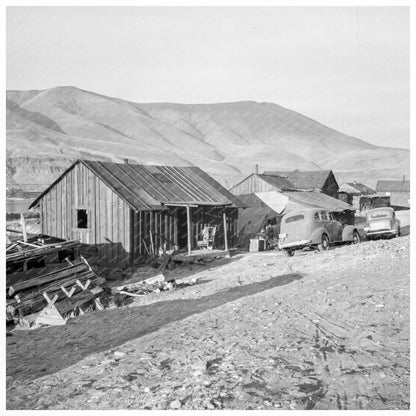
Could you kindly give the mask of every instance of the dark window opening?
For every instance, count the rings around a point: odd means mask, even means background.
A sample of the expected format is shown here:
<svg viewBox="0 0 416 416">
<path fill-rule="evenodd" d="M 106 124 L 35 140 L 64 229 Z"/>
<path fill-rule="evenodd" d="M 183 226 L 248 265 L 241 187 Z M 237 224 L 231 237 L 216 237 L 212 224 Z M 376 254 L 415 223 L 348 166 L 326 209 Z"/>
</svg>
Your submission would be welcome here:
<svg viewBox="0 0 416 416">
<path fill-rule="evenodd" d="M 81 228 L 85 229 L 88 228 L 88 217 L 87 210 L 85 209 L 78 209 L 77 212 L 77 228 Z"/>
</svg>

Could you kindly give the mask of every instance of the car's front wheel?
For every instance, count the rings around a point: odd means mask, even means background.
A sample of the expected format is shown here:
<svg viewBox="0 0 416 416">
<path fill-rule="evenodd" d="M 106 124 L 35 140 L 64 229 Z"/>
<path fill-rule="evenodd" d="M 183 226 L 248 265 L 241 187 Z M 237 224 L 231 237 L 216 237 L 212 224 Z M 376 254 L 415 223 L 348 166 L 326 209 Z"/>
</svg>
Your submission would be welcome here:
<svg viewBox="0 0 416 416">
<path fill-rule="evenodd" d="M 353 244 L 358 244 L 361 240 L 361 238 L 358 232 L 356 231 L 354 231 L 353 234 L 353 241 L 352 239 Z"/>
<path fill-rule="evenodd" d="M 321 243 L 319 244 L 318 245 L 318 250 L 321 251 L 325 251 L 329 249 L 329 239 L 327 235 L 325 234 L 322 235 Z"/>
<path fill-rule="evenodd" d="M 284 252 L 285 256 L 289 257 L 293 257 L 295 253 L 295 250 L 293 250 L 285 249 Z"/>
</svg>

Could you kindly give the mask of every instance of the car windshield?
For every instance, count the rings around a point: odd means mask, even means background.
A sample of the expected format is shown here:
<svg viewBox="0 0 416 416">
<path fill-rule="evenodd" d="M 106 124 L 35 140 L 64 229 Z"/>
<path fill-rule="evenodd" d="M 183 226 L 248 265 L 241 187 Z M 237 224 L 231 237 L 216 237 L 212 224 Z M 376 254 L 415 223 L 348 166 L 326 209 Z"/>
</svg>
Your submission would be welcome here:
<svg viewBox="0 0 416 416">
<path fill-rule="evenodd" d="M 370 214 L 370 218 L 374 219 L 377 218 L 387 218 L 391 217 L 391 213 L 388 211 L 382 211 L 378 212 L 375 212 Z"/>
</svg>

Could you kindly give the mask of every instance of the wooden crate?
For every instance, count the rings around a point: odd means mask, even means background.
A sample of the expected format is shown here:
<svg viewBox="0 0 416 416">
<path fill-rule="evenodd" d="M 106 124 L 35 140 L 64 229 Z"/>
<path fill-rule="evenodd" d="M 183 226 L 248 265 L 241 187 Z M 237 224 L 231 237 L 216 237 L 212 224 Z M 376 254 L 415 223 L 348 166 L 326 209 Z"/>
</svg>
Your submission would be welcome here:
<svg viewBox="0 0 416 416">
<path fill-rule="evenodd" d="M 265 241 L 264 240 L 256 239 L 250 239 L 250 244 L 249 251 L 251 252 L 255 252 L 264 251 L 265 243 L 264 245 Z"/>
</svg>

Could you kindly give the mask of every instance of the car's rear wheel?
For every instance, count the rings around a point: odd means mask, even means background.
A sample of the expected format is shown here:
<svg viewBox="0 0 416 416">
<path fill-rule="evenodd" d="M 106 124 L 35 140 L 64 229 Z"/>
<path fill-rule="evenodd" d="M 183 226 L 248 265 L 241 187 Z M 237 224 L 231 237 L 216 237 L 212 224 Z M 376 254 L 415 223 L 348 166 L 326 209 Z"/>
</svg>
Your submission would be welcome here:
<svg viewBox="0 0 416 416">
<path fill-rule="evenodd" d="M 321 243 L 319 244 L 318 245 L 318 250 L 321 251 L 325 251 L 329 249 L 329 239 L 327 235 L 325 234 L 322 235 Z"/>
<path fill-rule="evenodd" d="M 293 257 L 295 253 L 295 250 L 293 250 L 285 249 L 284 252 L 285 256 L 289 257 Z"/>
<path fill-rule="evenodd" d="M 353 234 L 353 244 L 358 244 L 361 240 L 361 238 L 358 232 L 356 231 L 354 231 Z"/>
</svg>

